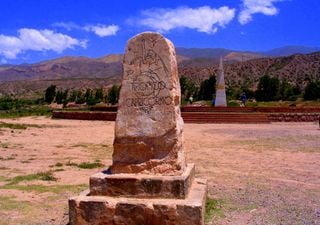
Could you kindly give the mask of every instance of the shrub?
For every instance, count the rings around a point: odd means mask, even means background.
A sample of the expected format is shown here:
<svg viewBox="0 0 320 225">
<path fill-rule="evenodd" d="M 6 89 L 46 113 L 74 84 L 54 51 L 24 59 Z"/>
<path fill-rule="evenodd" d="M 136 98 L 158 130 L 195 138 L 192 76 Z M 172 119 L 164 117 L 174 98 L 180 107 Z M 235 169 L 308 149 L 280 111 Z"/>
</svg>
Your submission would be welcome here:
<svg viewBox="0 0 320 225">
<path fill-rule="evenodd" d="M 320 99 L 320 81 L 316 81 L 312 82 L 308 83 L 308 84 L 305 89 L 305 91 L 303 97 L 306 100 L 313 100 Z"/>
</svg>

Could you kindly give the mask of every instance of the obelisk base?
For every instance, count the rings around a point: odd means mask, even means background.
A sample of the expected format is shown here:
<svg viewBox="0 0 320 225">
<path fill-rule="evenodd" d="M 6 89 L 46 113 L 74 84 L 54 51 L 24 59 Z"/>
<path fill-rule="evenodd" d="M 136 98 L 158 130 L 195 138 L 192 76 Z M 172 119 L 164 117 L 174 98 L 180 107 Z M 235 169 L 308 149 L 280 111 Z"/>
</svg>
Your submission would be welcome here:
<svg viewBox="0 0 320 225">
<path fill-rule="evenodd" d="M 149 225 L 204 225 L 204 217 L 205 203 L 207 192 L 207 181 L 203 179 L 195 179 L 192 184 L 188 195 L 185 199 L 143 198 L 112 197 L 106 196 L 88 196 L 89 192 L 83 193 L 80 196 L 69 199 L 69 211 L 70 225 L 136 225 L 140 224 Z"/>
</svg>

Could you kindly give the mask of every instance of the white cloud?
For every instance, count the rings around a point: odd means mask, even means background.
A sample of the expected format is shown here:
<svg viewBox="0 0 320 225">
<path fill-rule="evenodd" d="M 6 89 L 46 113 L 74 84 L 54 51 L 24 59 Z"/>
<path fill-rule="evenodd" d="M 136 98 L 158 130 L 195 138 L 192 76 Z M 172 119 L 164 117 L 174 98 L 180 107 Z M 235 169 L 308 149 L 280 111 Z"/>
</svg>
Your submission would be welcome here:
<svg viewBox="0 0 320 225">
<path fill-rule="evenodd" d="M 97 25 L 90 25 L 83 28 L 87 31 L 89 31 L 94 32 L 97 36 L 102 37 L 111 36 L 116 35 L 119 29 L 119 26 L 113 24 L 111 25 L 103 25 L 99 24 Z"/>
<path fill-rule="evenodd" d="M 69 31 L 73 29 L 82 29 L 84 28 L 80 26 L 75 23 L 71 22 L 57 22 L 53 24 L 52 25 L 52 26 L 57 27 L 63 28 Z"/>
<path fill-rule="evenodd" d="M 81 41 L 64 34 L 55 32 L 51 30 L 43 29 L 45 30 L 40 30 L 25 28 L 23 28 L 18 30 L 19 35 L 17 37 L 13 36 L 0 35 L 0 55 L 2 55 L 7 59 L 16 59 L 17 55 L 25 51 L 31 50 L 36 51 L 46 51 L 51 50 L 60 53 L 69 48 L 75 48 L 73 47 L 78 46 L 86 48 L 86 41 Z"/>
<path fill-rule="evenodd" d="M 218 29 L 218 27 L 223 27 L 229 23 L 233 19 L 235 15 L 235 10 L 225 6 L 217 9 L 206 6 L 197 8 L 181 7 L 174 9 L 164 9 L 158 8 L 146 10 L 142 12 L 141 18 L 136 21 L 139 24 L 156 30 L 162 32 L 166 32 L 176 28 L 185 28 L 194 29 L 198 31 L 210 34 L 215 33 Z"/>
<path fill-rule="evenodd" d="M 0 35 L 0 55 L 2 55 L 8 59 L 12 59 L 16 58 L 16 55 L 22 51 L 23 45 L 22 41 L 19 38 L 11 36 Z"/>
<path fill-rule="evenodd" d="M 93 24 L 85 26 L 81 26 L 75 23 L 71 22 L 57 22 L 51 25 L 55 26 L 53 27 L 58 27 L 63 28 L 69 31 L 74 29 L 79 30 L 87 31 L 88 32 L 92 32 L 96 34 L 96 35 L 100 37 L 104 37 L 116 35 L 119 29 L 120 29 L 118 25 L 112 24 L 113 25 L 97 24 L 93 25 Z"/>
<path fill-rule="evenodd" d="M 275 15 L 278 13 L 278 9 L 274 6 L 274 3 L 277 2 L 284 1 L 282 0 L 243 0 L 243 8 L 239 15 L 239 17 L 238 19 L 241 24 L 245 24 L 251 21 L 252 20 L 252 16 L 253 14 L 262 13 L 262 14 L 270 16 Z"/>
</svg>

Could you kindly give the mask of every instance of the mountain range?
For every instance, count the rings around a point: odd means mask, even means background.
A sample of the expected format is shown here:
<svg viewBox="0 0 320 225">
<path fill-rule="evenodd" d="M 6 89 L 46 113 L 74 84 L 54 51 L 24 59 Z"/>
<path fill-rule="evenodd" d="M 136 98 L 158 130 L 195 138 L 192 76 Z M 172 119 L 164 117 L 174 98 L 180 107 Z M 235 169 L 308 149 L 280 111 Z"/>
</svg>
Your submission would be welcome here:
<svg viewBox="0 0 320 225">
<path fill-rule="evenodd" d="M 320 79 L 320 48 L 315 47 L 295 46 L 287 46 L 264 52 L 239 51 L 220 48 L 176 48 L 178 63 L 179 74 L 187 76 L 199 83 L 211 74 L 216 74 L 218 61 L 223 56 L 225 64 L 225 77 L 227 85 L 238 86 L 244 84 L 254 88 L 262 75 L 267 73 L 273 76 L 284 77 L 291 82 L 303 85 L 310 79 Z M 0 65 L 0 95 L 8 95 L 30 97 L 41 95 L 48 86 L 53 84 L 62 89 L 72 89 L 108 87 L 115 83 L 120 83 L 122 71 L 122 54 L 112 54 L 100 58 L 76 57 L 64 57 L 33 64 L 13 65 Z"/>
</svg>

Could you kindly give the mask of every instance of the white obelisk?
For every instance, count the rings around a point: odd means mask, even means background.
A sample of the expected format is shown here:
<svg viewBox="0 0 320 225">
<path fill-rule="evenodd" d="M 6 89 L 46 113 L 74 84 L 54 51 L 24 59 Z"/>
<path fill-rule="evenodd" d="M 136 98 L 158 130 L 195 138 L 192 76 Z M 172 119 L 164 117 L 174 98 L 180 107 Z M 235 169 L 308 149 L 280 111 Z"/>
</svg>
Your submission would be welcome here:
<svg viewBox="0 0 320 225">
<path fill-rule="evenodd" d="M 224 76 L 223 60 L 222 56 L 220 59 L 220 63 L 218 71 L 218 75 L 216 83 L 216 92 L 215 107 L 225 107 L 227 106 L 226 95 L 225 85 Z"/>
</svg>

